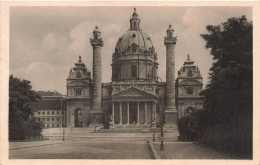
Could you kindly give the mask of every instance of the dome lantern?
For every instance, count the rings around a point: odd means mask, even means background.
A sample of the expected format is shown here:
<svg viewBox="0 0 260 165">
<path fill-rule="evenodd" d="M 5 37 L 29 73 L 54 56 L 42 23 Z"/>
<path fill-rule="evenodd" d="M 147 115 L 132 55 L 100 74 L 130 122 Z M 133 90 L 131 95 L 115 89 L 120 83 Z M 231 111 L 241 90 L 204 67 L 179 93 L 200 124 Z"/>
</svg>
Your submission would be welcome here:
<svg viewBox="0 0 260 165">
<path fill-rule="evenodd" d="M 139 18 L 137 13 L 136 12 L 136 8 L 134 8 L 134 11 L 132 15 L 132 18 L 130 18 L 130 30 L 139 30 L 137 31 L 142 30 L 140 28 L 140 24 L 141 20 Z"/>
</svg>

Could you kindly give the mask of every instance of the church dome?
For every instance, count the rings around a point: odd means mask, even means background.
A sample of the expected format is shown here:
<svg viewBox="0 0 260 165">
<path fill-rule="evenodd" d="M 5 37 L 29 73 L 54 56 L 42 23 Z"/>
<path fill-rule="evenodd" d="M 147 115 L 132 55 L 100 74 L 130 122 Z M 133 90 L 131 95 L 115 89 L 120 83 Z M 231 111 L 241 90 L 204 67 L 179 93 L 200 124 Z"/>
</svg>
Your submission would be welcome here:
<svg viewBox="0 0 260 165">
<path fill-rule="evenodd" d="M 116 51 L 122 52 L 126 52 L 137 53 L 137 52 L 142 53 L 149 50 L 154 49 L 152 42 L 149 36 L 145 33 L 139 30 L 129 30 L 121 37 L 119 39 L 116 45 Z"/>
<path fill-rule="evenodd" d="M 130 29 L 124 34 L 120 37 L 115 47 L 115 52 L 113 53 L 112 64 L 112 81 L 157 81 L 157 71 L 158 67 L 157 58 L 157 54 L 155 50 L 150 37 L 145 33 L 141 30 L 140 25 L 141 20 L 136 12 L 135 8 L 130 21 Z"/>
</svg>

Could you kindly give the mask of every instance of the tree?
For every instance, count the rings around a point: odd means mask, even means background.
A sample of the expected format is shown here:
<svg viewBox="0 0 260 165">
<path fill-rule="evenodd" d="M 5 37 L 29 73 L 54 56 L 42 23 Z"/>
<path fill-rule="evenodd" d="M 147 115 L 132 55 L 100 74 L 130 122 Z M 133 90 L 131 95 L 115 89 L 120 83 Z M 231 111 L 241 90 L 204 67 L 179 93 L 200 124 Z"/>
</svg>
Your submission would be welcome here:
<svg viewBox="0 0 260 165">
<path fill-rule="evenodd" d="M 41 132 L 42 128 L 42 123 L 36 121 L 36 120 L 33 116 L 34 113 L 37 108 L 37 102 L 41 99 L 40 95 L 36 92 L 31 90 L 31 88 L 30 81 L 26 80 L 21 80 L 10 75 L 9 80 L 9 139 L 12 140 L 20 140 L 25 138 L 25 136 L 39 136 Z"/>
<path fill-rule="evenodd" d="M 196 138 L 196 132 L 197 134 L 196 125 L 196 121 L 193 115 L 186 115 L 188 116 L 184 116 L 179 119 L 177 125 L 178 125 L 178 129 L 180 136 L 180 140 L 195 140 Z"/>
<path fill-rule="evenodd" d="M 211 55 L 213 56 L 214 62 L 210 69 L 209 78 L 209 83 L 201 94 L 205 96 L 205 107 L 209 114 L 209 123 L 212 132 L 223 134 L 226 132 L 222 141 L 217 143 L 226 143 L 222 145 L 233 151 L 237 150 L 238 152 L 248 154 L 247 156 L 252 155 L 252 90 L 253 92 L 252 85 L 253 81 L 252 72 L 253 74 L 252 65 L 252 28 L 253 30 L 252 22 L 248 22 L 246 17 L 243 16 L 239 18 L 230 18 L 225 22 L 218 26 L 208 25 L 206 28 L 209 34 L 202 34 L 201 36 L 206 42 L 206 48 L 210 49 Z"/>
</svg>

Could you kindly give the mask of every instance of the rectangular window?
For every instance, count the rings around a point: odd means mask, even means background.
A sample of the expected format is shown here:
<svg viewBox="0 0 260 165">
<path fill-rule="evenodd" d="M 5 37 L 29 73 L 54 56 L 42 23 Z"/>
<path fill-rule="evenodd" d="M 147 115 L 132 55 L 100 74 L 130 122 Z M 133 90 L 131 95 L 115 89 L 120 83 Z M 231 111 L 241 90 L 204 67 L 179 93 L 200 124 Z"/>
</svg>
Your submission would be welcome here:
<svg viewBox="0 0 260 165">
<path fill-rule="evenodd" d="M 131 68 L 131 73 L 132 77 L 135 77 L 133 78 L 137 77 L 137 66 L 136 65 L 132 65 Z"/>
<path fill-rule="evenodd" d="M 59 127 L 59 124 L 57 124 L 57 127 Z"/>
<path fill-rule="evenodd" d="M 45 115 L 45 111 L 43 111 L 42 114 Z"/>
<path fill-rule="evenodd" d="M 45 121 L 45 118 L 42 118 L 42 121 Z"/>
<path fill-rule="evenodd" d="M 59 111 L 57 111 L 57 115 L 59 115 Z"/>
<path fill-rule="evenodd" d="M 39 110 L 38 113 L 39 116 L 41 114 Z"/>
<path fill-rule="evenodd" d="M 38 118 L 38 122 L 39 121 L 42 119 Z"/>
<path fill-rule="evenodd" d="M 50 121 L 50 118 L 47 118 L 47 121 Z"/>
<path fill-rule="evenodd" d="M 54 121 L 54 118 L 52 118 L 52 121 Z"/>
<path fill-rule="evenodd" d="M 193 88 L 192 87 L 188 87 L 186 90 L 186 93 L 189 94 L 193 94 Z"/>
<path fill-rule="evenodd" d="M 52 111 L 52 115 L 54 115 L 54 111 Z"/>
<path fill-rule="evenodd" d="M 156 91 L 156 95 L 159 95 L 159 89 L 157 87 Z"/>
<path fill-rule="evenodd" d="M 52 127 L 54 127 L 54 124 L 52 124 Z"/>
<path fill-rule="evenodd" d="M 76 89 L 76 96 L 80 96 L 81 94 L 81 89 Z"/>
<path fill-rule="evenodd" d="M 48 112 L 47 110 L 47 114 L 50 114 L 49 110 Z"/>
<path fill-rule="evenodd" d="M 56 121 L 60 121 L 60 118 L 56 118 Z"/>
</svg>

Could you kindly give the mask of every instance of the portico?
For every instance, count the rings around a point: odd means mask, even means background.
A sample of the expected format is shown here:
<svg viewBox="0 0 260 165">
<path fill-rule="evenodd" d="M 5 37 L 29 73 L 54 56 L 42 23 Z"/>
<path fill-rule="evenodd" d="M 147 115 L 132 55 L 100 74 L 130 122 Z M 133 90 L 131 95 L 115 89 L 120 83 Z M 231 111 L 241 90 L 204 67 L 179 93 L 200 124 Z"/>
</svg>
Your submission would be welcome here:
<svg viewBox="0 0 260 165">
<path fill-rule="evenodd" d="M 153 120 L 155 124 L 156 116 L 156 104 L 157 104 L 155 96 L 151 94 L 141 90 L 134 87 L 131 87 L 127 89 L 114 95 L 112 101 L 112 114 L 114 117 L 114 123 L 117 124 L 152 124 Z"/>
</svg>

